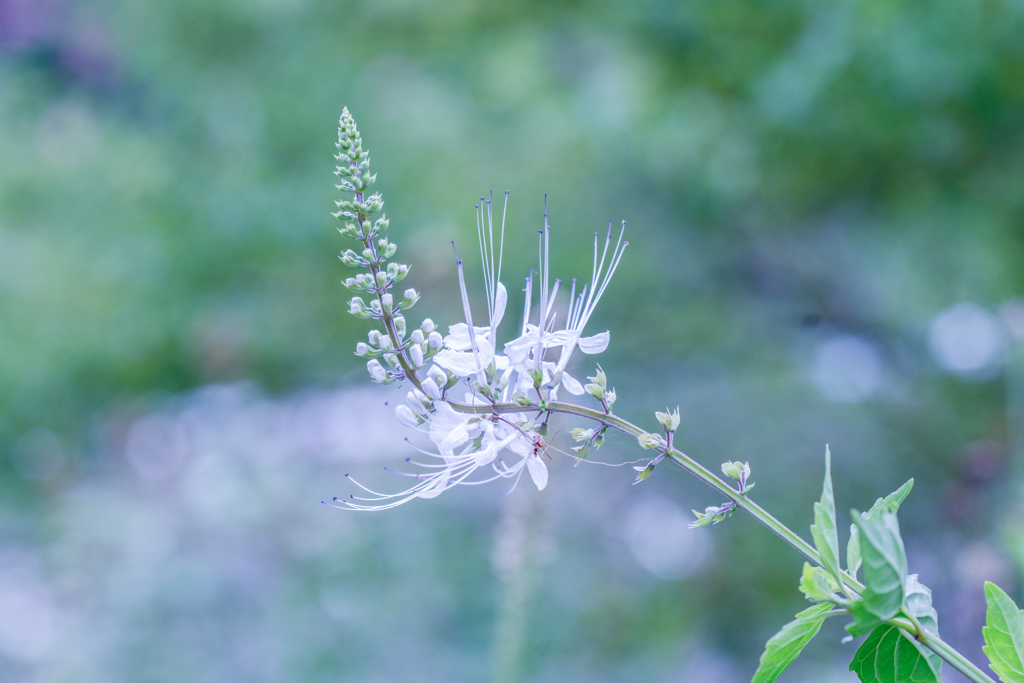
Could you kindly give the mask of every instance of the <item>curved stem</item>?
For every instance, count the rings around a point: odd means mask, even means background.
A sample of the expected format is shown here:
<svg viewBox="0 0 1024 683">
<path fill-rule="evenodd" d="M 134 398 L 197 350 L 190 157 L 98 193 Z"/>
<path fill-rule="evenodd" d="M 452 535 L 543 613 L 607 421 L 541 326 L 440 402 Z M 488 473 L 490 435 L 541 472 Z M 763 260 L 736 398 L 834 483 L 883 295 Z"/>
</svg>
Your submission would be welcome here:
<svg viewBox="0 0 1024 683">
<path fill-rule="evenodd" d="M 821 556 L 813 546 L 745 495 L 741 494 L 711 471 L 674 447 L 669 447 L 666 455 L 694 476 L 731 501 L 812 563 L 821 566 Z M 487 406 L 476 406 L 448 401 L 456 411 L 485 414 L 528 412 L 532 411 L 568 414 L 592 420 L 636 438 L 647 432 L 617 415 L 563 402 L 547 402 L 543 405 L 524 406 L 513 404 L 495 404 Z M 911 621 L 897 618 L 888 622 L 905 631 L 975 683 L 995 683 L 995 681 L 969 660 L 930 631 Z M 844 570 L 843 577 L 849 588 L 857 592 L 864 591 L 864 585 Z"/>
<path fill-rule="evenodd" d="M 821 565 L 821 557 L 815 548 L 746 496 L 740 493 L 708 469 L 674 447 L 669 447 L 666 455 L 694 476 L 733 502 L 811 562 Z M 606 413 L 573 404 L 558 402 L 546 402 L 543 407 L 546 412 L 569 414 L 593 420 L 636 438 L 647 432 L 641 428 L 613 413 Z M 539 405 L 525 407 L 514 404 L 496 404 L 488 406 L 475 406 L 448 401 L 455 410 L 476 413 L 500 413 L 523 412 L 542 409 Z M 854 586 L 859 588 L 860 584 L 854 581 Z"/>
</svg>

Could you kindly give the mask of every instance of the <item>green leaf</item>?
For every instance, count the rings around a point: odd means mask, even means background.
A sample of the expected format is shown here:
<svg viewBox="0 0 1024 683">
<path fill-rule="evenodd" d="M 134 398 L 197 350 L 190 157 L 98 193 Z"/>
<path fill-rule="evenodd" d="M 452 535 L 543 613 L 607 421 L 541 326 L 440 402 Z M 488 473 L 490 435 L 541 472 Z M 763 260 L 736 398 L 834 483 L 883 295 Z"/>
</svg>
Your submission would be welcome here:
<svg viewBox="0 0 1024 683">
<path fill-rule="evenodd" d="M 915 642 L 902 634 L 897 627 L 889 625 L 883 625 L 874 629 L 858 650 L 850 666 L 850 670 L 855 672 L 862 683 L 941 683 L 941 678 L 917 648 Z"/>
<path fill-rule="evenodd" d="M 839 549 L 833 489 L 830 467 L 830 451 L 826 445 L 826 467 L 822 493 L 820 501 L 814 504 L 814 522 L 811 527 L 811 533 L 816 547 L 821 557 L 821 565 L 840 582 L 842 581 L 839 563 Z"/>
<path fill-rule="evenodd" d="M 847 549 L 847 570 L 852 577 L 856 580 L 858 571 L 861 565 L 861 554 L 859 537 L 859 533 L 855 524 L 851 524 L 850 529 L 850 536 Z"/>
<path fill-rule="evenodd" d="M 877 520 L 883 513 L 888 512 L 896 513 L 904 499 L 905 499 L 913 487 L 914 480 L 910 479 L 898 489 L 884 498 L 877 499 L 873 506 L 863 516 Z"/>
<path fill-rule="evenodd" d="M 862 516 L 874 519 L 878 518 L 882 512 L 887 510 L 895 513 L 912 488 L 914 480 L 910 479 L 896 491 L 883 498 L 878 498 L 872 507 Z M 847 549 L 847 570 L 855 579 L 861 563 L 860 537 L 856 525 L 851 525 L 851 533 Z"/>
<path fill-rule="evenodd" d="M 795 620 L 788 623 L 767 642 L 765 651 L 762 655 L 759 667 L 752 679 L 752 683 L 772 683 L 795 660 L 802 650 L 817 633 L 832 607 L 831 603 L 823 603 L 811 607 L 797 614 Z"/>
<path fill-rule="evenodd" d="M 809 600 L 816 602 L 832 602 L 835 598 L 835 593 L 839 590 L 839 586 L 829 573 L 820 567 L 805 562 L 799 588 Z"/>
<path fill-rule="evenodd" d="M 903 604 L 905 594 L 904 581 L 907 571 L 907 562 L 896 513 L 885 510 L 875 519 L 854 510 L 851 514 L 859 532 L 865 575 L 865 588 L 860 599 L 849 606 L 856 622 L 846 627 L 851 634 L 858 635 L 895 616 Z"/>
<path fill-rule="evenodd" d="M 1002 589 L 990 582 L 985 582 L 985 593 L 987 605 L 986 625 L 982 630 L 985 643 L 983 650 L 989 660 L 992 670 L 1006 683 L 1024 683 L 1024 614 Z"/>
</svg>

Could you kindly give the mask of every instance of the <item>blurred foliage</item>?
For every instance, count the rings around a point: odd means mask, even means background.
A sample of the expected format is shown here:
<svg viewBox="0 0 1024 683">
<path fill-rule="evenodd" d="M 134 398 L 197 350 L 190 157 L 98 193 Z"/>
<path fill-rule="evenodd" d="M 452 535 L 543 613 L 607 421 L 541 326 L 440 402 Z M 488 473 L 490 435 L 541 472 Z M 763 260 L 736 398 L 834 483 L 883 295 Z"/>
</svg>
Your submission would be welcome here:
<svg viewBox="0 0 1024 683">
<path fill-rule="evenodd" d="M 1017 500 L 1024 389 L 1019 354 L 1011 348 L 986 371 L 956 374 L 937 361 L 929 337 L 936 315 L 962 301 L 999 315 L 1008 345 L 1022 326 L 1014 301 L 1024 286 L 1024 4 L 1014 0 L 980 2 L 665 0 L 566 2 L 450 0 L 185 0 L 165 4 L 104 0 L 0 0 L 0 455 L 0 538 L 46 600 L 78 604 L 105 569 L 61 582 L 62 549 L 74 540 L 93 553 L 144 542 L 150 533 L 131 524 L 181 525 L 183 487 L 201 455 L 186 456 L 160 492 L 137 488 L 150 472 L 124 455 L 136 424 L 206 384 L 250 381 L 277 397 L 364 376 L 351 350 L 366 328 L 346 315 L 333 219 L 333 141 L 341 106 L 350 106 L 373 157 L 394 235 L 424 296 L 416 312 L 446 326 L 459 318 L 449 241 L 472 245 L 474 199 L 489 190 L 511 190 L 506 263 L 525 269 L 535 257 L 532 239 L 547 193 L 559 274 L 589 275 L 589 233 L 626 218 L 632 246 L 592 325 L 614 333 L 605 367 L 628 417 L 649 421 L 652 410 L 682 404 L 684 450 L 704 462 L 751 460 L 759 500 L 794 528 L 805 529 L 819 487 L 825 441 L 832 443 L 839 508 L 862 507 L 914 475 L 919 485 L 904 508 L 911 564 L 943 605 L 967 614 L 984 577 L 1010 588 L 1024 561 L 1021 510 L 992 502 Z M 241 523 L 205 508 L 181 534 L 197 567 L 172 570 L 153 560 L 73 614 L 106 615 L 110 644 L 87 655 L 54 646 L 10 666 L 16 680 L 137 680 L 335 680 L 346 672 L 368 679 L 476 680 L 487 661 L 493 607 L 485 559 L 491 527 L 456 504 L 395 510 L 387 519 L 325 515 L 315 527 L 338 546 L 298 557 L 287 539 L 314 498 L 343 493 L 340 463 L 310 475 L 301 461 L 283 507 Z M 799 608 L 793 558 L 745 519 L 714 528 L 715 557 L 685 582 L 638 573 L 614 527 L 624 515 L 609 503 L 654 492 L 688 509 L 718 502 L 671 473 L 632 489 L 628 470 L 560 470 L 559 477 L 600 483 L 605 499 L 550 510 L 563 549 L 538 584 L 523 670 L 528 679 L 679 680 L 680 670 L 742 681 L 768 635 Z M 312 630 L 316 573 L 328 566 L 367 603 L 365 643 L 331 654 L 348 632 Z M 397 547 L 419 538 L 467 560 L 380 570 L 380 549 L 353 539 L 394 536 Z M 220 557 L 232 544 L 272 546 L 249 564 L 277 566 L 274 581 L 237 593 Z M 398 639 L 427 668 L 399 672 L 389 651 L 405 617 L 429 604 L 459 611 L 438 618 L 454 635 L 444 640 L 422 619 Z M 232 669 L 231 647 L 267 651 L 272 663 Z M 192 653 L 184 668 L 138 670 L 173 651 Z M 248 611 L 268 591 L 276 595 L 253 634 Z M 194 648 L 197 621 L 220 633 L 208 650 Z M 980 637 L 950 624 L 952 642 L 980 648 Z M 612 442 L 605 460 L 634 458 L 629 444 Z M 157 636 L 180 614 L 180 635 Z M 145 591 L 188 603 L 181 612 Z M 404 585 L 409 574 L 428 584 L 421 592 Z M 262 488 L 224 481 L 259 499 Z M 478 508 L 497 516 L 496 495 Z"/>
</svg>

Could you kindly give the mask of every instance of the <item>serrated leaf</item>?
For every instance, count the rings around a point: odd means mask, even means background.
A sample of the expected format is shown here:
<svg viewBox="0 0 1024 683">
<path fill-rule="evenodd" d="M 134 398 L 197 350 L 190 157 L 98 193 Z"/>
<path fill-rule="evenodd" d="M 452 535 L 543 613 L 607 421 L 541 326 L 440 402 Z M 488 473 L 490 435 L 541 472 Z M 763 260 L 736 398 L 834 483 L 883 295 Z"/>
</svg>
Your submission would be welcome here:
<svg viewBox="0 0 1024 683">
<path fill-rule="evenodd" d="M 883 511 L 888 510 L 895 513 L 913 487 L 914 480 L 910 479 L 896 491 L 883 498 L 878 498 L 871 508 L 861 516 L 873 519 L 877 519 Z M 861 564 L 861 554 L 859 533 L 855 524 L 851 528 L 851 533 L 847 548 L 847 570 L 855 579 Z"/>
<path fill-rule="evenodd" d="M 852 511 L 852 517 L 859 531 L 861 551 L 865 575 L 865 589 L 861 594 L 861 599 L 850 606 L 856 622 L 847 628 L 853 634 L 863 633 L 872 620 L 866 618 L 869 614 L 882 621 L 888 620 L 897 614 L 903 603 L 905 595 L 904 578 L 907 572 L 907 561 L 896 514 L 884 509 L 876 519 Z"/>
<path fill-rule="evenodd" d="M 839 590 L 839 586 L 829 573 L 822 568 L 808 563 L 804 563 L 799 589 L 808 599 L 817 602 L 828 602 L 833 600 L 835 593 Z"/>
<path fill-rule="evenodd" d="M 833 489 L 830 467 L 830 452 L 827 445 L 825 460 L 826 464 L 823 488 L 820 501 L 814 504 L 814 522 L 811 527 L 811 532 L 814 543 L 820 555 L 822 566 L 836 578 L 837 582 L 842 580 L 839 563 L 839 550 Z"/>
<path fill-rule="evenodd" d="M 758 669 L 752 679 L 752 683 L 772 683 L 793 662 L 803 649 L 817 633 L 832 607 L 831 603 L 823 603 L 811 607 L 797 614 L 795 620 L 788 623 L 767 642 L 765 651 L 762 655 Z"/>
<path fill-rule="evenodd" d="M 941 683 L 941 678 L 918 649 L 915 642 L 902 634 L 897 627 L 889 625 L 883 625 L 874 629 L 858 650 L 850 666 L 850 670 L 855 672 L 862 683 Z"/>
<path fill-rule="evenodd" d="M 987 606 L 986 625 L 982 630 L 985 643 L 983 650 L 989 660 L 992 670 L 1006 683 L 1024 683 L 1024 614 L 1002 589 L 990 582 L 985 582 L 985 593 Z"/>
<path fill-rule="evenodd" d="M 889 512 L 896 513 L 901 504 L 913 488 L 914 480 L 910 479 L 898 489 L 884 498 L 878 498 L 873 505 L 863 516 L 876 520 L 885 512 Z"/>
</svg>

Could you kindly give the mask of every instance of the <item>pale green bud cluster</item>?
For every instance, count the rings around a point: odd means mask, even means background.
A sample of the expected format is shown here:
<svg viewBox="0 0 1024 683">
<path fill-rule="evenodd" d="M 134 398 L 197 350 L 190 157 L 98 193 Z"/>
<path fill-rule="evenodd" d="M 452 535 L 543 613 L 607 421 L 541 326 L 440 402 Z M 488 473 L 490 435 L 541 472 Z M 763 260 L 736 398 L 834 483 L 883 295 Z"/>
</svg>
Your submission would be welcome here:
<svg viewBox="0 0 1024 683">
<path fill-rule="evenodd" d="M 736 480 L 739 484 L 739 492 L 743 494 L 753 488 L 754 484 L 748 482 L 751 471 L 749 463 L 745 462 L 734 461 L 732 462 L 726 462 L 721 465 L 722 472 L 727 477 Z"/>
<path fill-rule="evenodd" d="M 573 439 L 580 444 L 571 448 L 576 451 L 577 457 L 581 460 L 586 458 L 592 450 L 596 450 L 602 446 L 604 442 L 604 435 L 608 425 L 600 425 L 602 426 L 588 429 L 578 428 L 572 429 L 570 433 Z"/>
<path fill-rule="evenodd" d="M 708 506 L 703 513 L 696 510 L 691 510 L 697 519 L 689 525 L 692 528 L 702 527 L 719 523 L 732 514 L 735 509 L 735 504 L 731 501 L 720 506 Z"/>
<path fill-rule="evenodd" d="M 419 293 L 410 287 L 399 296 L 392 293 L 393 286 L 408 275 L 409 265 L 387 261 L 396 254 L 397 246 L 384 235 L 390 222 L 382 212 L 384 202 L 380 193 L 366 194 L 377 178 L 369 170 L 370 159 L 368 151 L 363 149 L 361 137 L 349 112 L 345 107 L 339 121 L 336 174 L 340 180 L 336 188 L 353 195 L 353 199 L 336 201 L 338 210 L 332 215 L 345 223 L 339 230 L 342 236 L 360 242 L 360 248 L 341 251 L 340 258 L 345 265 L 365 271 L 344 280 L 344 286 L 358 294 L 348 301 L 349 312 L 357 318 L 382 321 L 384 329 L 370 331 L 367 342 L 357 343 L 356 355 L 368 359 L 367 368 L 374 381 L 384 385 L 411 375 L 442 348 L 442 339 L 435 326 L 429 319 L 416 329 L 409 331 L 403 313 L 419 300 Z M 404 414 L 405 421 L 412 422 L 415 416 Z"/>
<path fill-rule="evenodd" d="M 657 464 L 666 457 L 671 446 L 669 441 L 663 436 L 644 432 L 638 436 L 638 442 L 641 447 L 645 449 L 659 449 L 661 453 L 648 462 L 646 466 L 634 466 L 634 468 L 639 474 L 633 483 L 636 484 L 649 478 L 653 472 Z"/>
<path fill-rule="evenodd" d="M 616 399 L 616 393 L 614 388 L 609 389 L 607 386 L 607 378 L 602 368 L 598 364 L 596 374 L 592 377 L 588 377 L 591 381 L 591 383 L 584 385 L 584 391 L 595 398 L 601 401 L 606 413 L 609 413 Z"/>
<path fill-rule="evenodd" d="M 643 433 L 638 438 L 638 442 L 642 449 L 662 449 L 666 447 L 666 441 L 662 436 L 648 433 Z"/>
<path fill-rule="evenodd" d="M 655 414 L 656 418 L 668 433 L 674 433 L 680 424 L 679 408 L 678 405 L 674 412 L 668 412 L 667 407 L 665 412 L 656 411 Z"/>
</svg>

